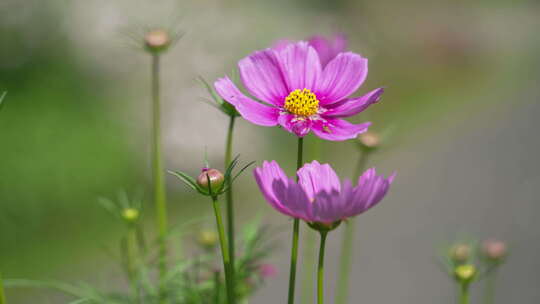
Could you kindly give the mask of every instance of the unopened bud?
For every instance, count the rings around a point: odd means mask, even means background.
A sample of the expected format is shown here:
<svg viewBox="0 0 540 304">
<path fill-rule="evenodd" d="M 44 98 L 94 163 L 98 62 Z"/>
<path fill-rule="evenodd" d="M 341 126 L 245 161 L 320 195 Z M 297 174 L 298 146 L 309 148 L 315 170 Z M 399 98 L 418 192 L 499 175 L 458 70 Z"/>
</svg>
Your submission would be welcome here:
<svg viewBox="0 0 540 304">
<path fill-rule="evenodd" d="M 125 220 L 129 222 L 136 222 L 139 216 L 139 212 L 137 209 L 131 208 L 126 208 L 122 210 L 122 216 Z"/>
<path fill-rule="evenodd" d="M 506 257 L 507 253 L 507 246 L 505 242 L 497 240 L 491 239 L 492 240 L 487 240 L 483 242 L 482 247 L 482 254 L 487 258 L 494 261 L 499 260 L 500 260 Z"/>
<path fill-rule="evenodd" d="M 359 135 L 358 138 L 361 144 L 368 148 L 377 148 L 380 144 L 380 138 L 378 134 L 374 132 L 370 131 L 368 131 Z"/>
<path fill-rule="evenodd" d="M 476 268 L 474 265 L 470 264 L 466 264 L 464 265 L 460 265 L 455 268 L 455 272 L 454 273 L 457 279 L 461 281 L 470 282 L 475 276 L 477 272 Z"/>
<path fill-rule="evenodd" d="M 211 230 L 204 230 L 200 232 L 198 236 L 198 240 L 199 244 L 203 246 L 203 247 L 210 248 L 214 247 L 217 243 L 218 242 L 218 238 L 217 233 Z"/>
<path fill-rule="evenodd" d="M 153 52 L 159 52 L 164 50 L 169 46 L 171 41 L 169 35 L 167 31 L 160 29 L 156 29 L 158 30 L 153 30 L 147 33 L 144 38 L 147 49 Z"/>
<path fill-rule="evenodd" d="M 225 179 L 223 174 L 219 170 L 215 169 L 210 169 L 206 168 L 202 170 L 202 172 L 197 179 L 197 184 L 202 188 L 210 192 L 209 190 L 208 181 L 210 181 L 210 186 L 213 194 L 215 194 L 221 189 Z"/>
<path fill-rule="evenodd" d="M 451 259 L 455 262 L 463 263 L 467 261 L 470 258 L 472 250 L 470 245 L 466 244 L 455 244 L 450 250 L 450 255 Z"/>
</svg>

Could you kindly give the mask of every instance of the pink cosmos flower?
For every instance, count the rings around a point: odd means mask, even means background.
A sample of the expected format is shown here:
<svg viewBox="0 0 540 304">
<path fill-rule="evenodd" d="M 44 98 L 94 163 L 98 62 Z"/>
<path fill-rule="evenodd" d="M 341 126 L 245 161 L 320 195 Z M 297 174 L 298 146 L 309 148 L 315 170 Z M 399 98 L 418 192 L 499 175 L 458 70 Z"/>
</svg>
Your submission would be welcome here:
<svg viewBox="0 0 540 304">
<path fill-rule="evenodd" d="M 255 124 L 263 126 L 280 126 L 300 137 L 307 135 L 311 130 L 322 139 L 338 141 L 354 138 L 368 129 L 370 123 L 352 124 L 342 119 L 360 113 L 372 104 L 377 102 L 384 91 L 381 87 L 359 97 L 348 97 L 357 90 L 367 77 L 367 59 L 351 52 L 339 53 L 323 68 L 318 51 L 307 42 L 291 43 L 281 50 L 269 49 L 257 51 L 242 60 L 238 63 L 242 84 L 254 98 L 249 97 L 242 93 L 228 77 L 218 79 L 214 85 L 219 95 L 234 106 L 245 119 Z"/>
<path fill-rule="evenodd" d="M 275 210 L 294 218 L 299 218 L 309 223 L 319 223 L 325 225 L 332 224 L 363 213 L 380 202 L 387 192 L 396 174 L 394 174 L 388 178 L 376 174 L 375 168 L 369 169 L 360 176 L 355 186 L 348 180 L 341 181 L 328 163 L 322 165 L 316 161 L 306 164 L 297 172 L 298 182 L 288 177 L 275 161 L 268 162 L 264 161 L 262 167 L 255 168 L 254 173 L 258 185 L 265 198 Z"/>
</svg>

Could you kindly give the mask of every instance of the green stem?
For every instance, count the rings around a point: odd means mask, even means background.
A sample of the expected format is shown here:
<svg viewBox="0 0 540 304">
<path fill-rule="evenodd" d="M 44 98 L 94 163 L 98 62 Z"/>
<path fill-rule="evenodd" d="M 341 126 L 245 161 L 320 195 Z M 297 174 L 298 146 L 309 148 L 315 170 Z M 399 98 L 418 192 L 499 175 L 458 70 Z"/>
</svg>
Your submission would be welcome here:
<svg viewBox="0 0 540 304">
<path fill-rule="evenodd" d="M 226 282 L 225 283 L 226 285 L 228 304 L 235 304 L 234 299 L 234 295 L 232 287 L 232 281 L 230 277 L 231 263 L 226 239 L 225 238 L 225 231 L 223 223 L 220 209 L 219 204 L 216 197 L 212 197 L 213 206 L 216 219 L 216 223 L 219 236 L 221 250 L 223 261 Z"/>
<path fill-rule="evenodd" d="M 220 282 L 220 273 L 219 271 L 215 271 L 214 274 L 214 289 L 215 295 L 214 293 L 215 298 L 214 299 L 214 303 L 218 304 L 221 303 L 220 298 L 220 291 L 221 287 Z"/>
<path fill-rule="evenodd" d="M 350 219 L 346 222 L 341 245 L 339 265 L 339 271 L 335 301 L 336 304 L 344 304 L 347 302 L 349 291 L 349 282 L 352 265 L 352 259 L 354 239 L 355 225 L 354 219 Z M 369 154 L 368 150 L 361 150 L 353 175 L 353 183 L 356 183 L 366 166 Z"/>
<path fill-rule="evenodd" d="M 3 286 L 3 283 L 1 273 L 0 274 L 0 304 L 5 304 L 7 303 Z"/>
<path fill-rule="evenodd" d="M 293 221 L 293 233 L 291 253 L 290 270 L 289 283 L 288 300 L 288 304 L 293 304 L 294 302 L 295 289 L 296 273 L 298 253 L 299 226 L 299 219 L 295 218 Z M 297 171 L 303 164 L 303 138 L 299 136 L 298 140 L 297 157 Z"/>
<path fill-rule="evenodd" d="M 320 231 L 321 238 L 319 254 L 318 273 L 317 278 L 318 276 L 317 287 L 317 294 L 318 304 L 323 304 L 324 302 L 324 262 L 325 248 L 327 233 L 329 232 L 325 231 Z"/>
<path fill-rule="evenodd" d="M 160 104 L 160 58 L 158 54 L 153 54 L 151 71 L 152 77 L 152 118 L 153 130 L 152 134 L 153 144 L 153 162 L 154 184 L 155 203 L 157 222 L 158 237 L 159 243 L 159 257 L 158 261 L 159 275 L 159 289 L 160 303 L 165 303 L 165 298 L 163 282 L 165 277 L 167 268 L 166 258 L 167 252 L 166 240 L 167 230 L 167 214 L 166 195 L 164 179 L 164 173 L 161 143 L 161 113 Z"/>
<path fill-rule="evenodd" d="M 234 214 L 233 191 L 231 183 L 229 189 L 226 193 L 227 219 L 228 245 L 231 265 L 230 276 L 232 288 L 233 292 L 236 290 L 235 285 L 236 285 L 235 278 L 235 237 Z M 235 120 L 235 116 L 230 116 L 229 126 L 227 134 L 225 156 L 225 169 L 229 166 L 232 160 L 232 147 L 234 126 Z M 233 297 L 236 298 L 236 294 L 233 294 Z"/>
<path fill-rule="evenodd" d="M 469 302 L 469 283 L 460 283 L 460 289 L 459 304 L 468 304 Z"/>
<path fill-rule="evenodd" d="M 132 225 L 129 229 L 127 237 L 127 260 L 128 274 L 129 282 L 133 290 L 135 298 L 139 304 L 139 290 L 137 282 L 137 278 L 138 264 L 139 263 L 137 251 L 138 243 L 136 227 Z"/>
<path fill-rule="evenodd" d="M 495 288 L 496 276 L 497 270 L 494 270 L 487 276 L 486 281 L 484 299 L 484 303 L 487 304 L 493 304 L 494 302 L 495 292 Z"/>
</svg>

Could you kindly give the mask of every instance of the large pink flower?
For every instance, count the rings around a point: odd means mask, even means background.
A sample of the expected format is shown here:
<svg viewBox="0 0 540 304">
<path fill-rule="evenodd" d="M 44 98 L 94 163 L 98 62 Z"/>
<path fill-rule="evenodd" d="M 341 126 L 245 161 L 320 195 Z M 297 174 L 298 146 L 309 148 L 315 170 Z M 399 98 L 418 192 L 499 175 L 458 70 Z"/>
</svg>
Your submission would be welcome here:
<svg viewBox="0 0 540 304">
<path fill-rule="evenodd" d="M 308 42 L 300 41 L 288 45 L 280 50 L 268 49 L 257 51 L 242 60 L 238 64 L 242 83 L 249 93 L 256 98 L 251 98 L 242 93 L 228 77 L 218 79 L 214 85 L 219 95 L 234 106 L 245 119 L 255 124 L 263 126 L 274 126 L 279 125 L 300 137 L 305 136 L 312 130 L 318 137 L 329 140 L 339 141 L 353 138 L 367 130 L 371 123 L 352 124 L 342 119 L 360 113 L 370 105 L 378 101 L 383 91 L 381 87 L 359 97 L 350 97 L 367 78 L 367 59 L 351 52 L 339 53 L 323 68 L 318 52 Z"/>
<path fill-rule="evenodd" d="M 260 189 L 267 201 L 278 211 L 294 218 L 299 218 L 309 223 L 331 224 L 361 214 L 377 204 L 386 194 L 394 178 L 395 174 L 387 178 L 376 174 L 375 168 L 370 169 L 364 172 L 355 185 L 348 180 L 341 182 L 332 168 L 327 163 L 322 165 L 316 161 L 306 164 L 297 172 L 298 182 L 288 178 L 276 161 L 269 162 L 265 161 L 262 166 L 255 169 L 254 174 Z"/>
</svg>

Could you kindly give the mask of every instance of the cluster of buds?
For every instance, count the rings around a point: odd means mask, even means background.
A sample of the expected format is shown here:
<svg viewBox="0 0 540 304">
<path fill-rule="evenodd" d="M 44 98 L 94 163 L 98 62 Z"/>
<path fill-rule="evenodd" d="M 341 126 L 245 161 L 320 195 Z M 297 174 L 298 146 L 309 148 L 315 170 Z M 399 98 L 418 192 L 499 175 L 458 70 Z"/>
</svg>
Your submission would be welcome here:
<svg viewBox="0 0 540 304">
<path fill-rule="evenodd" d="M 241 173 L 254 163 L 252 161 L 240 169 L 238 173 L 233 174 L 233 170 L 237 165 L 239 156 L 236 156 L 227 168 L 224 175 L 218 170 L 207 166 L 202 169 L 200 175 L 195 179 L 182 171 L 169 171 L 169 173 L 177 177 L 187 185 L 201 194 L 207 196 L 209 196 L 215 199 L 220 195 L 228 191 L 232 184 Z"/>
<path fill-rule="evenodd" d="M 490 239 L 483 242 L 479 249 L 470 243 L 462 242 L 454 244 L 447 250 L 446 255 L 447 267 L 449 275 L 453 277 L 458 283 L 468 285 L 476 280 L 488 275 L 493 270 L 504 262 L 507 255 L 507 248 L 506 243 L 498 240 Z"/>
</svg>

